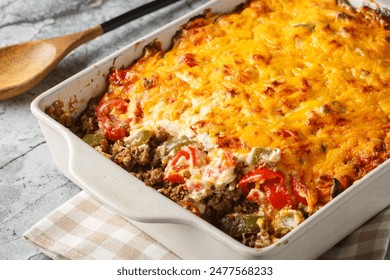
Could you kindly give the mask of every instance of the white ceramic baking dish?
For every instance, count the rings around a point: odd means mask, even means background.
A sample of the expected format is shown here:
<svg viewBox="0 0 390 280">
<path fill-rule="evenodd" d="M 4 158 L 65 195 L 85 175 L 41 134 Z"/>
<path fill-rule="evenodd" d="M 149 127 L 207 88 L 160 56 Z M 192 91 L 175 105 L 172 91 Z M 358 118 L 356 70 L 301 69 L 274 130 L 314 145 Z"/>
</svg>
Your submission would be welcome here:
<svg viewBox="0 0 390 280">
<path fill-rule="evenodd" d="M 205 221 L 181 207 L 134 177 L 111 161 L 100 154 L 63 126 L 44 113 L 45 107 L 59 99 L 65 102 L 65 108 L 71 108 L 76 116 L 85 108 L 88 100 L 103 93 L 106 87 L 106 76 L 112 66 L 120 67 L 128 65 L 141 56 L 144 46 L 156 39 L 161 42 L 164 49 L 169 48 L 175 32 L 192 17 L 202 13 L 206 8 L 216 12 L 229 12 L 245 0 L 216 0 L 175 21 L 109 56 L 39 96 L 32 102 L 31 110 L 38 120 L 55 163 L 61 172 L 104 204 L 125 217 L 132 223 L 184 259 L 315 259 L 365 222 L 390 204 L 390 160 L 384 163 L 309 218 L 275 244 L 262 249 L 254 249 L 243 245 Z M 353 0 L 354 4 L 361 4 L 362 1 Z"/>
</svg>

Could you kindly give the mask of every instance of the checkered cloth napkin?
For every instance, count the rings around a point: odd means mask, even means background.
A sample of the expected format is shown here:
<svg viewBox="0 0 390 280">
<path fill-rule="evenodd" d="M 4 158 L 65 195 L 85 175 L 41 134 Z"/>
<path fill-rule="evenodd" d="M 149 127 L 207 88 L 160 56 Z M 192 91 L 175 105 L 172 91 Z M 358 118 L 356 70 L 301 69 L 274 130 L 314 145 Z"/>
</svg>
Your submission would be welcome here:
<svg viewBox="0 0 390 280">
<path fill-rule="evenodd" d="M 47 255 L 54 259 L 85 259 L 89 260 L 96 259 L 102 260 L 117 259 L 178 259 L 180 258 L 131 224 L 121 216 L 114 213 L 86 193 L 82 191 L 36 224 L 24 234 L 24 238 L 36 246 Z M 321 259 L 384 259 L 388 246 L 390 235 L 390 206 L 323 255 Z"/>
</svg>

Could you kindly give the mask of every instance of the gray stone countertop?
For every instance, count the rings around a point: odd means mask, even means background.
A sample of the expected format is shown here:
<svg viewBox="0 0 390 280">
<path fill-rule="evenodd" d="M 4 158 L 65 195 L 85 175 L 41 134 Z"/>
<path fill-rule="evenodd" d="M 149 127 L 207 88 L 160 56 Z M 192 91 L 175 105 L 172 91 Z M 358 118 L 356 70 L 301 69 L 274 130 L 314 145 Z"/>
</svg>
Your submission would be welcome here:
<svg viewBox="0 0 390 280">
<path fill-rule="evenodd" d="M 51 158 L 47 145 L 36 120 L 30 110 L 30 104 L 35 97 L 101 59 L 132 42 L 207 2 L 206 0 L 183 0 L 159 11 L 136 20 L 106 34 L 80 47 L 67 56 L 40 85 L 26 93 L 10 100 L 0 101 L 0 260 L 46 259 L 45 255 L 22 238 L 23 233 L 36 223 L 80 191 L 79 187 L 74 184 L 58 171 Z M 151 1 L 93 0 L 0 0 L 0 47 L 28 41 L 54 37 L 84 30 L 92 27 L 134 8 Z"/>
<path fill-rule="evenodd" d="M 102 36 L 80 47 L 67 56 L 41 84 L 28 92 L 13 99 L 0 102 L 0 260 L 46 259 L 47 257 L 23 239 L 23 233 L 48 214 L 80 191 L 79 187 L 74 184 L 58 171 L 51 158 L 47 145 L 38 125 L 30 110 L 30 103 L 35 97 L 99 60 L 178 17 L 207 2 L 207 0 L 184 0 L 180 3 L 176 3 L 169 7 L 139 19 Z M 27 1 L 17 0 L 0 0 L 0 47 L 22 42 L 59 36 L 81 31 L 101 23 L 122 13 L 150 1 L 135 0 L 131 1 L 111 0 L 31 0 Z"/>
</svg>

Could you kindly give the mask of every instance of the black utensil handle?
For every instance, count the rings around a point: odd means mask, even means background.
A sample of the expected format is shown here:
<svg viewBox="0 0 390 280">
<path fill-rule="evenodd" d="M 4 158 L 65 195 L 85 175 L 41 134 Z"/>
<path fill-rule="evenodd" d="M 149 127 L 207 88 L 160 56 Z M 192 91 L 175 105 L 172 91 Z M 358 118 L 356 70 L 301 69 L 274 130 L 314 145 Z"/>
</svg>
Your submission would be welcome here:
<svg viewBox="0 0 390 280">
<path fill-rule="evenodd" d="M 105 22 L 101 24 L 100 25 L 105 33 L 110 31 L 127 23 L 140 17 L 158 10 L 159 9 L 181 0 L 156 0 L 134 9 Z"/>
</svg>

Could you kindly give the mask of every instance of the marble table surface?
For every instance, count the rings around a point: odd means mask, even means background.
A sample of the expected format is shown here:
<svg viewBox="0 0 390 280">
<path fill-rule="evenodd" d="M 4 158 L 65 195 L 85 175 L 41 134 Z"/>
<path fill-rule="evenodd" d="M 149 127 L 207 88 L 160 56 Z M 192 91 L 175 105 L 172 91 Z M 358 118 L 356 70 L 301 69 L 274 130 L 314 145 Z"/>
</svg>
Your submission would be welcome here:
<svg viewBox="0 0 390 280">
<path fill-rule="evenodd" d="M 40 94 L 99 60 L 148 33 L 199 6 L 207 2 L 207 0 L 185 0 L 121 27 L 80 47 L 65 58 L 41 84 L 28 92 L 13 99 L 0 102 L 0 260 L 48 259 L 45 255 L 24 240 L 22 236 L 25 231 L 48 214 L 80 191 L 79 187 L 74 184 L 58 171 L 51 158 L 47 145 L 38 125 L 30 110 L 30 102 Z M 26 41 L 53 37 L 83 30 L 101 23 L 128 10 L 150 1 L 135 0 L 131 1 L 113 0 L 32 0 L 28 1 L 18 0 L 0 0 L 0 47 Z"/>
<path fill-rule="evenodd" d="M 67 56 L 41 84 L 28 92 L 13 99 L 0 102 L 0 260 L 12 260 L 43 259 L 48 258 L 22 238 L 23 233 L 41 219 L 80 191 L 79 187 L 74 184 L 59 172 L 52 161 L 47 145 L 36 120 L 30 110 L 30 102 L 40 94 L 106 56 L 147 34 L 207 2 L 206 0 L 185 0 L 146 16 L 110 32 L 80 47 Z M 28 1 L 18 0 L 0 0 L 0 46 L 4 46 L 32 40 L 48 38 L 77 32 L 94 26 L 112 18 L 126 11 L 151 1 L 135 0 L 131 1 L 113 0 L 32 0 Z"/>
</svg>

